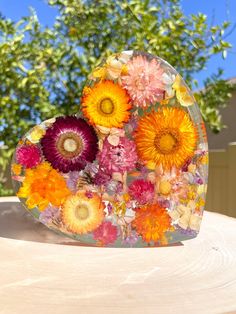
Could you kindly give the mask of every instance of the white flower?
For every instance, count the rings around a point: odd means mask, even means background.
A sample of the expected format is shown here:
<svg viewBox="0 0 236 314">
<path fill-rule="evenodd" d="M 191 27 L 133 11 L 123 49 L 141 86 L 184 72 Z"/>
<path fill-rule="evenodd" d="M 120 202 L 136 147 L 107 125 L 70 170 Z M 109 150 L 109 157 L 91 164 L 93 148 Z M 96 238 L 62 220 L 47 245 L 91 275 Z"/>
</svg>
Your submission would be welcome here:
<svg viewBox="0 0 236 314">
<path fill-rule="evenodd" d="M 175 75 L 168 72 L 164 72 L 162 75 L 162 80 L 165 85 L 165 90 L 167 93 L 168 97 L 173 97 L 174 95 L 174 89 L 173 91 L 172 86 L 175 80 Z"/>
<path fill-rule="evenodd" d="M 177 206 L 177 208 L 172 211 L 169 212 L 170 217 L 183 229 L 185 229 L 189 228 L 193 230 L 198 231 L 200 228 L 202 217 L 198 215 L 193 213 L 193 211 L 195 207 L 195 202 L 193 201 L 188 201 L 190 202 L 186 205 L 188 206 L 182 205 Z"/>
</svg>

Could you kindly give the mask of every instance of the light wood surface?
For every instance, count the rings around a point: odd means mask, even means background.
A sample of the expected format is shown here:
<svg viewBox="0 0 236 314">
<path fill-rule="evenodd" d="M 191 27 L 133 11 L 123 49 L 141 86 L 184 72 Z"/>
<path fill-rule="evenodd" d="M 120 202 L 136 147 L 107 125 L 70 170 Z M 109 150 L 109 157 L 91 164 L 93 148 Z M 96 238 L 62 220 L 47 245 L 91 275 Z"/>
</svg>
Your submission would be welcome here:
<svg viewBox="0 0 236 314">
<path fill-rule="evenodd" d="M 0 212 L 0 313 L 7 314 L 23 313 L 28 314 L 54 313 L 58 314 L 117 313 L 154 314 L 165 313 L 236 313 L 236 219 L 213 213 L 205 212 L 200 235 L 196 238 L 174 247 L 135 249 L 118 249 L 79 247 L 71 240 L 63 238 L 51 232 L 38 223 L 33 222 L 32 218 L 27 215 L 15 198 L 1 199 Z"/>
</svg>

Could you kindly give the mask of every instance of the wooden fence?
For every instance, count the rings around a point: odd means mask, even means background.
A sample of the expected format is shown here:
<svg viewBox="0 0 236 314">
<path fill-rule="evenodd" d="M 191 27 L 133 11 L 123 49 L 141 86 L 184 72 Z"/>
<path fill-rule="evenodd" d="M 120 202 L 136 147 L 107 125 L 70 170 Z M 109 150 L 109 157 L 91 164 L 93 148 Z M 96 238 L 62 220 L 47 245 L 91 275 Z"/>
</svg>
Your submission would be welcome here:
<svg viewBox="0 0 236 314">
<path fill-rule="evenodd" d="M 229 143 L 227 150 L 214 150 L 210 151 L 209 156 L 209 176 L 207 198 L 206 206 L 206 210 L 218 212 L 229 216 L 236 217 L 236 143 Z M 9 167 L 7 168 L 6 175 L 7 179 L 6 186 L 9 187 L 11 186 L 10 174 Z M 1 157 L 1 150 L 0 152 L 0 159 Z"/>
<path fill-rule="evenodd" d="M 236 143 L 229 143 L 227 150 L 214 150 L 210 151 L 209 158 L 209 173 L 208 190 L 207 197 L 206 210 L 218 212 L 229 216 L 236 217 Z"/>
</svg>

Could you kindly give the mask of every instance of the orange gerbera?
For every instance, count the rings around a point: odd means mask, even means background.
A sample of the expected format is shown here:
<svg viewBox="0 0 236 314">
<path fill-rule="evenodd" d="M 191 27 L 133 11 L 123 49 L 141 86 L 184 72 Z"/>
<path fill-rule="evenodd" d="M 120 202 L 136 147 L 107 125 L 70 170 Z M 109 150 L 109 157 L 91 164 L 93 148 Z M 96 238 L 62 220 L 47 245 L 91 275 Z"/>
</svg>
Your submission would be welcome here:
<svg viewBox="0 0 236 314">
<path fill-rule="evenodd" d="M 162 165 L 164 169 L 169 169 L 174 166 L 176 167 L 180 167 L 189 159 L 193 157 L 197 142 L 198 137 L 196 128 L 195 127 L 187 112 L 180 108 L 176 108 L 161 107 L 157 112 L 153 112 L 141 118 L 139 122 L 138 127 L 135 133 L 135 140 L 139 157 L 149 166 L 155 168 L 156 165 Z"/>
<path fill-rule="evenodd" d="M 132 223 L 132 226 L 136 229 L 137 233 L 141 235 L 144 241 L 148 242 L 152 241 L 156 242 L 160 241 L 162 244 L 166 244 L 165 232 L 172 229 L 171 224 L 171 219 L 169 215 L 165 209 L 161 207 L 157 204 L 153 204 L 151 205 L 147 205 L 136 209 L 136 213 L 135 218 Z"/>
<path fill-rule="evenodd" d="M 131 107 L 128 94 L 126 92 L 120 85 L 108 80 L 102 81 L 94 85 L 89 92 L 85 91 L 82 102 L 82 110 L 84 114 L 89 120 L 90 123 L 94 125 L 98 125 L 110 128 L 114 127 L 117 128 L 121 128 L 123 125 L 123 123 L 128 121 L 130 117 L 130 113 L 129 111 Z"/>
<path fill-rule="evenodd" d="M 51 203 L 53 206 L 59 207 L 70 193 L 69 189 L 67 188 L 65 180 L 56 170 L 51 167 L 49 163 L 43 162 L 35 168 L 31 169 L 26 169 L 25 176 L 23 183 L 16 196 L 23 198 L 27 198 L 26 204 L 29 209 L 31 209 L 37 206 L 41 212 Z"/>
</svg>

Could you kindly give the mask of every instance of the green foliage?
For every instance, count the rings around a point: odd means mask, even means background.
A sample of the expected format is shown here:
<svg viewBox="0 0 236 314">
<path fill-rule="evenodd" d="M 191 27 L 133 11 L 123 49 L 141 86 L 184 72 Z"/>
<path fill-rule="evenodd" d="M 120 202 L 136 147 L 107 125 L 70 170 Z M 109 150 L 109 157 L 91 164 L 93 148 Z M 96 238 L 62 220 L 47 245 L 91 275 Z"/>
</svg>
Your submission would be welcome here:
<svg viewBox="0 0 236 314">
<path fill-rule="evenodd" d="M 222 122 L 220 113 L 219 109 L 227 106 L 227 102 L 231 97 L 231 92 L 235 91 L 235 86 L 228 84 L 225 80 L 221 79 L 223 71 L 219 68 L 218 73 L 214 74 L 204 81 L 205 86 L 204 90 L 202 90 L 195 94 L 195 97 L 201 109 L 202 114 L 205 121 L 211 128 L 214 133 L 220 132 L 225 126 Z"/>
<path fill-rule="evenodd" d="M 159 56 L 166 60 L 176 68 L 183 76 L 191 87 L 197 87 L 197 83 L 194 79 L 194 75 L 205 68 L 211 56 L 220 53 L 224 59 L 232 45 L 224 40 L 230 30 L 230 22 L 226 21 L 221 25 L 208 26 L 206 15 L 200 13 L 195 15 L 185 16 L 180 5 L 180 0 L 96 0 L 48 0 L 48 4 L 55 7 L 60 11 L 53 28 L 45 28 L 41 26 L 34 11 L 28 16 L 15 23 L 0 16 L 0 127 L 1 134 L 0 139 L 7 147 L 11 154 L 18 140 L 31 126 L 39 121 L 60 114 L 76 113 L 79 109 L 81 91 L 86 79 L 92 68 L 110 53 L 130 49 L 144 50 Z M 205 82 L 205 92 L 200 92 L 197 97 L 204 119 L 214 131 L 219 131 L 222 127 L 219 111 L 219 107 L 225 105 L 228 99 L 231 88 L 226 82 L 222 80 L 219 73 Z"/>
<path fill-rule="evenodd" d="M 4 187 L 3 183 L 0 182 L 0 197 L 9 196 L 13 196 L 14 194 L 13 190 L 11 189 L 5 188 L 5 185 Z"/>
</svg>

